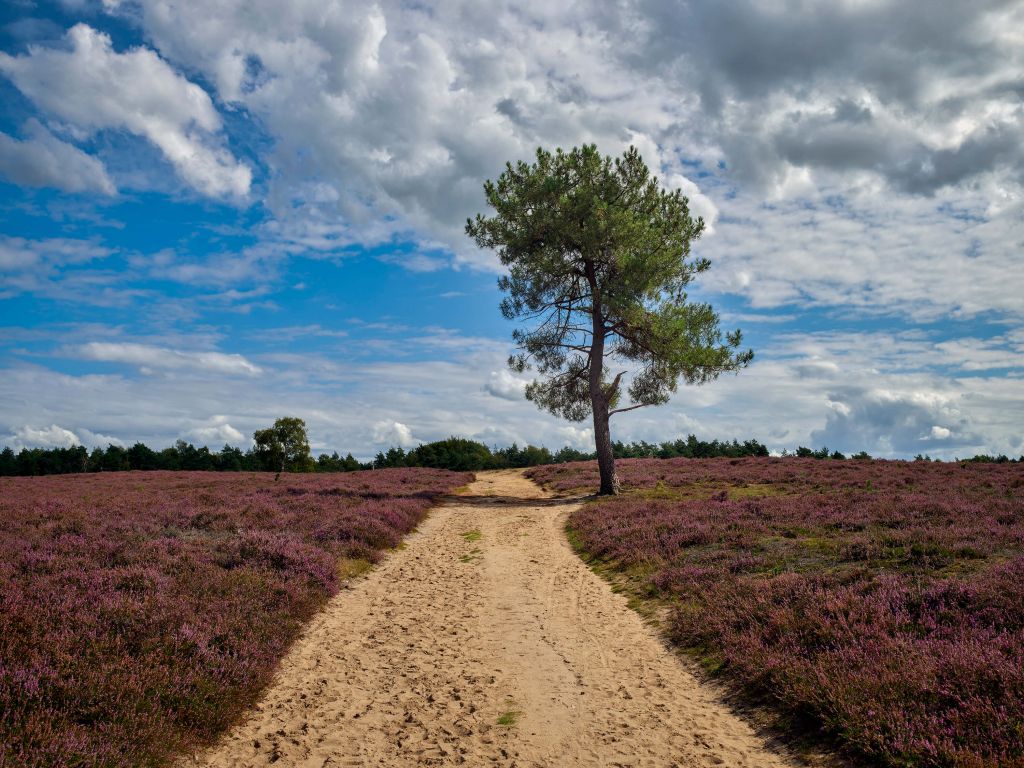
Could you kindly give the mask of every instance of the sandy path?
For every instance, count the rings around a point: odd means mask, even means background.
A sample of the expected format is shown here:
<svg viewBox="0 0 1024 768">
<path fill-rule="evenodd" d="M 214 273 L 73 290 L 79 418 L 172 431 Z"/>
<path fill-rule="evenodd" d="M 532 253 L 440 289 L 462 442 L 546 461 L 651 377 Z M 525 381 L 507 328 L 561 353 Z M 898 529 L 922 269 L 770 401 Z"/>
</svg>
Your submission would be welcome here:
<svg viewBox="0 0 1024 768">
<path fill-rule="evenodd" d="M 662 645 L 636 614 L 572 553 L 562 529 L 574 502 L 546 500 L 538 487 L 514 471 L 481 473 L 466 495 L 435 509 L 406 547 L 331 601 L 285 658 L 276 682 L 246 722 L 231 732 L 215 750 L 196 759 L 199 766 L 409 766 L 413 765 L 526 766 L 795 766 L 767 749 L 751 728 L 721 705 Z"/>
</svg>

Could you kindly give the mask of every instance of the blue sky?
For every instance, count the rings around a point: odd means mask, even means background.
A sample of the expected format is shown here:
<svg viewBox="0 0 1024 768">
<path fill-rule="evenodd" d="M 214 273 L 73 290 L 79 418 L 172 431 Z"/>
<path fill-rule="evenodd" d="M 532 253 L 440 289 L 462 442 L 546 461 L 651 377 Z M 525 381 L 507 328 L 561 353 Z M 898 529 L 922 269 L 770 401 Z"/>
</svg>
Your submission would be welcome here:
<svg viewBox="0 0 1024 768">
<path fill-rule="evenodd" d="M 683 190 L 711 226 L 694 249 L 714 264 L 695 292 L 721 309 L 724 327 L 741 327 L 757 358 L 747 371 L 700 388 L 683 388 L 668 406 L 615 416 L 613 436 L 620 439 L 759 438 L 776 451 L 802 444 L 890 456 L 1024 453 L 1024 206 L 1024 48 L 1015 30 L 1024 27 L 1020 2 L 935 2 L 740 0 L 714 2 L 538 3 L 394 2 L 15 0 L 0 9 L 0 441 L 17 446 L 189 441 L 247 446 L 252 432 L 284 414 L 305 417 L 314 447 L 369 456 L 384 447 L 460 434 L 494 444 L 589 445 L 590 430 L 539 412 L 521 397 L 525 379 L 506 370 L 512 326 L 500 317 L 495 256 L 477 250 L 461 231 L 466 217 L 483 209 L 482 183 L 536 148 L 595 142 L 609 155 L 635 144 L 666 186 Z"/>
</svg>

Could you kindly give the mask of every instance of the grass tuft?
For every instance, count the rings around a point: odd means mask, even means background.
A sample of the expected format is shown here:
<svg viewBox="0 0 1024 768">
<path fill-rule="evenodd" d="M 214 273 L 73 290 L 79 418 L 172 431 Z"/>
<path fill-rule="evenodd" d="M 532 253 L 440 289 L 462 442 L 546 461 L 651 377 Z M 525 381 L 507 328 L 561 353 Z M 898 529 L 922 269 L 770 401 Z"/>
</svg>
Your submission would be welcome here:
<svg viewBox="0 0 1024 768">
<path fill-rule="evenodd" d="M 515 726 L 519 718 L 522 714 L 522 712 L 517 710 L 508 710 L 500 715 L 497 720 L 497 725 L 504 727 L 510 728 Z"/>
</svg>

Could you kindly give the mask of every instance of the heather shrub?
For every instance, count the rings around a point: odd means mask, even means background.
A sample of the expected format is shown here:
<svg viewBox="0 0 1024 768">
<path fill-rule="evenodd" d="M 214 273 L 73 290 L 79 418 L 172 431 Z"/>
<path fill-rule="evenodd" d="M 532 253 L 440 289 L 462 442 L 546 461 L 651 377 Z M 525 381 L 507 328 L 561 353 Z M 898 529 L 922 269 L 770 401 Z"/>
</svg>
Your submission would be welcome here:
<svg viewBox="0 0 1024 768">
<path fill-rule="evenodd" d="M 211 740 L 251 705 L 305 621 L 338 589 L 338 558 L 377 559 L 420 521 L 434 498 L 468 481 L 469 476 L 440 470 L 408 469 L 353 474 L 288 477 L 287 485 L 273 482 L 272 475 L 150 472 L 0 479 L 0 767 L 160 765 L 184 747 Z"/>
<path fill-rule="evenodd" d="M 585 551 L 646 581 L 646 589 L 670 605 L 667 632 L 672 642 L 696 650 L 713 670 L 782 710 L 831 734 L 850 751 L 877 765 L 989 768 L 1024 765 L 1024 497 L 1021 469 L 1016 465 L 998 465 L 780 459 L 621 461 L 625 495 L 587 503 L 569 519 L 575 539 Z M 531 469 L 532 476 L 566 493 L 596 481 L 596 470 L 586 464 Z"/>
</svg>

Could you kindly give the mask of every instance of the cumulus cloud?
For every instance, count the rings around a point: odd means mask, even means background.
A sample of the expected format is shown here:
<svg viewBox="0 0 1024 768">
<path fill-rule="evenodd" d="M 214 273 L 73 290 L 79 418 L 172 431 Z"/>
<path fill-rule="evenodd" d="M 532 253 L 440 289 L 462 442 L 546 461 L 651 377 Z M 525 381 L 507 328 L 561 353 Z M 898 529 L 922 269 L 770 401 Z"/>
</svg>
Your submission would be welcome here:
<svg viewBox="0 0 1024 768">
<path fill-rule="evenodd" d="M 495 268 L 493 256 L 475 251 L 461 231 L 466 217 L 482 207 L 482 180 L 500 173 L 506 159 L 529 158 L 536 147 L 598 142 L 604 151 L 615 154 L 636 143 L 655 172 L 690 194 L 695 212 L 713 220 L 716 205 L 701 191 L 677 156 L 677 141 L 665 134 L 681 104 L 680 96 L 636 86 L 645 79 L 622 68 L 612 53 L 618 43 L 590 25 L 581 35 L 579 8 L 507 4 L 486 11 L 466 2 L 413 7 L 393 2 L 291 2 L 225 0 L 199 5 L 142 1 L 138 5 L 146 35 L 169 61 L 201 71 L 223 101 L 240 105 L 258 117 L 274 139 L 268 202 L 275 214 L 277 235 L 333 248 L 354 241 L 374 245 L 399 236 L 446 249 L 459 262 Z M 404 260 L 410 268 L 436 269 L 436 259 L 418 257 Z"/>
<path fill-rule="evenodd" d="M 115 436 L 96 432 L 84 427 L 78 427 L 75 431 L 81 440 L 82 444 L 92 447 L 104 447 L 111 445 L 125 447 L 125 442 L 121 439 Z"/>
<path fill-rule="evenodd" d="M 727 439 L 757 437 L 776 452 L 802 445 L 817 448 L 824 444 L 847 453 L 865 450 L 878 457 L 907 458 L 925 450 L 932 455 L 950 459 L 984 452 L 1018 455 L 1021 436 L 1019 431 L 1021 363 L 1017 362 L 1011 374 L 986 375 L 966 369 L 973 357 L 948 355 L 938 348 L 931 334 L 915 330 L 899 332 L 866 332 L 846 331 L 777 333 L 756 347 L 758 356 L 748 370 L 699 387 L 683 387 L 667 406 L 615 416 L 612 427 L 617 438 L 658 441 L 690 432 Z M 1012 349 L 1013 339 L 1004 339 L 1005 359 L 1024 359 Z"/>
<path fill-rule="evenodd" d="M 124 441 L 117 437 L 96 432 L 84 427 L 77 427 L 73 430 L 52 423 L 50 427 L 37 428 L 27 425 L 14 429 L 7 435 L 0 435 L 0 446 L 8 446 L 17 451 L 23 448 L 67 448 L 83 445 L 87 447 L 105 447 L 109 445 L 124 447 Z"/>
<path fill-rule="evenodd" d="M 570 425 L 566 425 L 557 430 L 557 434 L 564 442 L 564 444 L 582 450 L 589 451 L 593 450 L 594 437 L 593 429 L 589 428 L 582 428 Z"/>
<path fill-rule="evenodd" d="M 27 121 L 24 131 L 28 138 L 20 141 L 0 132 L 0 174 L 16 184 L 34 187 L 52 187 L 71 192 L 96 192 L 107 195 L 115 195 L 116 189 L 103 164 L 99 160 L 55 136 L 35 119 Z"/>
<path fill-rule="evenodd" d="M 412 445 L 416 442 L 413 437 L 411 429 L 406 425 L 397 421 L 380 421 L 373 425 L 373 439 L 376 443 L 381 444 L 394 445 L 404 447 L 408 447 Z"/>
<path fill-rule="evenodd" d="M 225 444 L 239 445 L 247 441 L 244 434 L 227 422 L 229 417 L 222 415 L 215 415 L 209 419 L 205 425 L 194 428 L 185 433 L 187 437 L 199 444 L 219 448 Z"/>
<path fill-rule="evenodd" d="M 72 431 L 54 424 L 47 427 L 34 427 L 26 425 L 14 429 L 6 436 L 0 438 L 0 445 L 8 446 L 15 450 L 23 448 L 65 448 L 74 447 L 82 443 L 78 436 Z"/>
<path fill-rule="evenodd" d="M 705 222 L 705 232 L 713 235 L 715 223 L 719 215 L 719 209 L 713 200 L 701 191 L 698 185 L 681 174 L 674 173 L 661 181 L 668 189 L 679 189 L 688 198 L 691 216 L 702 218 Z"/>
<path fill-rule="evenodd" d="M 1024 272 L 1009 267 L 1017 257 L 1022 207 L 1014 206 L 987 217 L 983 208 L 967 207 L 953 195 L 936 199 L 912 199 L 860 194 L 847 198 L 837 193 L 770 203 L 743 194 L 733 200 L 729 214 L 720 218 L 717 234 L 701 244 L 701 252 L 715 264 L 701 283 L 709 289 L 742 295 L 756 308 L 850 307 L 873 314 L 899 315 L 930 322 L 950 315 L 967 318 L 991 312 L 1017 319 L 1024 318 Z"/>
<path fill-rule="evenodd" d="M 958 397 L 936 392 L 910 391 L 901 392 L 882 389 L 862 389 L 858 387 L 847 387 L 828 393 L 829 400 L 842 404 L 843 408 L 833 408 L 827 417 L 825 426 L 811 434 L 811 443 L 845 451 L 863 450 L 883 455 L 916 453 L 922 441 L 944 443 L 951 447 L 960 446 L 966 449 L 981 442 L 979 436 L 971 432 L 968 422 L 959 409 Z"/>
<path fill-rule="evenodd" d="M 935 2 L 880 1 L 867 3 L 768 3 L 757 0 L 727 0 L 711 3 L 677 3 L 664 0 L 640 0 L 624 5 L 624 12 L 604 15 L 604 25 L 619 34 L 631 33 L 620 50 L 630 63 L 663 82 L 673 80 L 698 92 L 706 123 L 694 129 L 711 137 L 734 172 L 767 188 L 783 188 L 796 168 L 822 172 L 862 170 L 880 176 L 896 188 L 924 194 L 988 173 L 1021 182 L 1021 126 L 1018 87 L 1024 57 L 1016 31 L 1024 21 L 1021 5 L 991 0 L 964 5 L 954 0 Z"/>
<path fill-rule="evenodd" d="M 504 159 L 528 158 L 535 147 L 597 141 L 607 153 L 635 143 L 667 185 L 683 189 L 714 231 L 730 232 L 740 218 L 760 223 L 773 214 L 729 204 L 725 227 L 716 222 L 734 193 L 722 180 L 740 183 L 756 206 L 766 193 L 779 199 L 844 195 L 851 213 L 873 233 L 891 221 L 885 210 L 895 197 L 938 194 L 949 188 L 992 209 L 1021 201 L 1024 178 L 1024 131 L 1017 87 L 1024 56 L 1014 31 L 1024 23 L 1024 9 L 995 0 L 970 4 L 896 1 L 793 5 L 745 0 L 699 3 L 632 0 L 612 6 L 593 4 L 497 3 L 486 12 L 459 0 L 412 7 L 388 0 L 293 2 L 222 0 L 201 4 L 143 0 L 131 4 L 107 3 L 108 12 L 130 14 L 160 54 L 144 47 L 115 53 L 108 37 L 82 24 L 67 32 L 67 50 L 33 47 L 28 55 L 0 57 L 0 68 L 46 111 L 83 128 L 124 127 L 155 142 L 193 185 L 211 194 L 245 193 L 249 171 L 212 141 L 222 123 L 208 95 L 171 68 L 201 73 L 222 101 L 256 116 L 270 135 L 268 207 L 276 214 L 263 234 L 306 250 L 337 250 L 355 242 L 371 246 L 402 236 L 454 252 L 456 260 L 494 268 L 494 258 L 474 251 L 461 232 L 465 217 L 482 208 L 481 181 L 500 172 Z M 791 285 L 762 280 L 756 271 L 731 273 L 736 283 L 757 283 L 761 302 L 795 298 Z M 956 228 L 957 216 L 934 208 L 920 223 Z M 866 271 L 831 270 L 844 289 L 854 289 Z M 822 238 L 850 236 L 837 219 L 815 225 Z M 965 251 L 976 235 L 987 245 L 1013 241 L 982 236 L 978 233 L 954 232 Z M 410 268 L 436 269 L 437 258 L 420 256 L 405 260 Z M 779 242 L 745 227 L 743 243 Z M 797 205 L 793 214 L 804 224 L 815 219 Z"/>
<path fill-rule="evenodd" d="M 137 343 L 103 342 L 89 342 L 73 350 L 84 359 L 121 363 L 137 366 L 144 372 L 155 370 L 185 370 L 219 374 L 252 376 L 261 373 L 261 369 L 241 355 L 206 351 L 188 351 Z"/>
<path fill-rule="evenodd" d="M 330 351 L 269 354 L 263 374 L 225 385 L 223 374 L 191 375 L 186 388 L 177 376 L 145 376 L 97 371 L 70 374 L 28 363 L 8 365 L 0 379 L 0 424 L 66 424 L 86 443 L 78 424 L 129 443 L 140 440 L 155 447 L 172 444 L 176 438 L 209 436 L 211 446 L 241 442 L 217 428 L 227 425 L 246 436 L 284 414 L 305 418 L 314 445 L 367 459 L 379 450 L 460 435 L 499 445 L 534 443 L 556 449 L 568 443 L 583 449 L 593 442 L 589 423 L 567 424 L 522 399 L 496 397 L 481 386 L 481 371 L 501 371 L 504 355 L 500 349 L 438 350 L 438 356 L 387 362 L 338 355 L 332 345 Z M 681 387 L 668 405 L 616 415 L 612 425 L 614 439 L 663 441 L 694 433 L 703 438 L 759 438 L 776 451 L 824 444 L 848 453 L 866 449 L 875 456 L 911 456 L 922 451 L 947 458 L 984 452 L 1020 455 L 1020 376 L 950 376 L 931 340 L 918 334 L 890 335 L 881 332 L 869 335 L 852 333 L 790 334 L 758 347 L 759 356 L 747 371 L 700 387 Z M 796 376 L 793 369 L 806 364 L 818 372 L 830 368 L 834 364 L 840 376 Z M 183 423 L 182 414 L 222 414 Z M 352 341 L 353 347 L 365 347 L 367 338 Z"/>
<path fill-rule="evenodd" d="M 288 256 L 336 254 L 349 247 L 415 240 L 407 266 L 433 269 L 449 253 L 458 264 L 495 268 L 493 257 L 473 251 L 461 230 L 466 216 L 484 208 L 480 182 L 537 148 L 594 141 L 608 154 L 634 143 L 666 185 L 684 190 L 694 210 L 715 226 L 694 248 L 715 263 L 695 291 L 730 295 L 731 317 L 756 339 L 757 362 L 741 376 L 682 390 L 669 406 L 616 416 L 617 439 L 666 439 L 691 430 L 705 437 L 769 437 L 775 449 L 826 440 L 833 447 L 885 455 L 1008 452 L 1019 444 L 1024 274 L 1016 267 L 1024 234 L 1021 83 L 1024 11 L 1020 3 L 893 0 L 824 3 L 636 0 L 614 3 L 465 2 L 213 0 L 200 4 L 166 0 L 142 0 L 106 8 L 131 16 L 149 47 L 117 51 L 103 34 L 79 25 L 68 34 L 64 49 L 31 47 L 26 55 L 0 57 L 0 69 L 41 109 L 55 137 L 70 146 L 96 130 L 127 130 L 162 147 L 187 180 L 214 195 L 249 190 L 247 169 L 223 147 L 237 125 L 239 146 L 254 147 L 268 171 L 259 244 L 238 252 L 145 257 L 144 274 L 218 288 L 225 297 L 270 300 L 249 284 L 286 277 Z M 521 385 L 503 368 L 504 342 L 420 329 L 373 335 L 362 325 L 346 365 L 332 358 L 344 341 L 331 337 L 331 350 L 262 357 L 267 369 L 246 381 L 251 408 L 237 414 L 212 375 L 199 382 L 205 413 L 226 413 L 241 434 L 270 422 L 286 406 L 307 418 L 318 443 L 354 453 L 453 433 L 552 445 L 587 438 L 521 400 Z M 32 424 L 77 424 L 67 403 L 84 403 L 105 415 L 92 426 L 112 435 L 154 435 L 158 444 L 181 434 L 180 413 L 191 406 L 168 378 L 66 376 L 21 371 L 2 387 L 16 415 L 31 392 Z M 0 239 L 0 297 L 31 290 L 78 303 L 96 301 L 101 270 L 58 291 L 50 279 L 105 256 L 94 245 Z M 247 359 L 198 359 L 212 344 L 134 339 L 90 357 L 159 370 L 246 370 Z M 866 317 L 875 329 L 919 323 L 919 331 L 788 333 L 808 319 L 817 327 L 861 328 Z M 113 393 L 150 414 L 139 427 L 106 406 Z M 271 340 L 303 337 L 304 348 L 327 334 L 310 326 L 281 329 Z M 406 363 L 404 335 L 416 336 L 421 359 Z M 210 95 L 234 116 L 226 129 Z M 267 141 L 249 142 L 254 125 Z"/>
<path fill-rule="evenodd" d="M 487 392 L 495 397 L 501 398 L 515 402 L 523 400 L 527 381 L 516 377 L 507 368 L 497 371 L 492 370 L 484 387 Z"/>
<path fill-rule="evenodd" d="M 535 144 L 575 143 L 590 137 L 613 149 L 634 142 L 657 167 L 673 162 L 671 148 L 721 159 L 743 177 L 781 184 L 791 169 L 860 170 L 876 173 L 903 189 L 926 192 L 1016 163 L 1010 174 L 1019 180 L 1021 133 L 1016 84 L 1023 57 L 1015 33 L 1024 12 L 997 0 L 971 4 L 970 10 L 951 0 L 946 11 L 905 2 L 811 4 L 794 13 L 790 5 L 749 0 L 682 4 L 660 0 L 636 0 L 611 7 L 583 5 L 499 4 L 484 14 L 465 2 L 438 3 L 415 11 L 396 3 L 291 3 L 273 16 L 251 12 L 251 3 L 227 0 L 195 7 L 145 0 L 140 3 L 145 28 L 168 57 L 200 66 L 225 100 L 238 101 L 264 115 L 283 145 L 276 161 L 287 177 L 302 162 L 322 162 L 338 179 L 348 176 L 372 190 L 376 204 L 397 209 L 421 226 L 423 213 L 448 224 L 479 199 L 478 179 L 495 171 L 494 160 L 527 155 Z M 345 129 L 343 142 L 313 127 L 312 120 Z M 682 185 L 701 207 L 706 199 L 689 182 Z M 296 139 L 311 139 L 301 162 Z M 353 190 L 336 188 L 340 200 Z"/>
<path fill-rule="evenodd" d="M 666 185 L 683 190 L 710 227 L 698 250 L 716 260 L 707 287 L 740 295 L 761 309 L 798 304 L 861 307 L 928 320 L 949 312 L 967 317 L 990 311 L 1020 314 L 1023 291 L 1007 268 L 1020 241 L 1024 175 L 1024 131 L 1018 83 L 1024 52 L 1013 32 L 1024 23 L 1024 10 L 1004 2 L 923 4 L 921 0 L 801 4 L 730 0 L 710 4 L 636 0 L 615 4 L 497 3 L 484 11 L 462 0 L 411 7 L 391 0 L 185 3 L 144 0 L 109 10 L 133 15 L 162 57 L 142 48 L 118 55 L 86 28 L 68 33 L 113 57 L 143 56 L 152 67 L 200 72 L 221 101 L 256 117 L 273 141 L 264 158 L 270 170 L 266 203 L 273 216 L 260 230 L 276 254 L 336 252 L 353 244 L 376 246 L 397 238 L 417 241 L 425 253 L 401 259 L 411 269 L 436 270 L 449 253 L 457 263 L 497 269 L 493 255 L 476 251 L 461 232 L 466 217 L 484 208 L 480 181 L 499 174 L 506 159 L 529 158 L 536 147 L 596 142 L 609 154 L 635 144 Z M 247 254 L 173 266 L 180 280 L 214 281 L 220 275 L 275 271 L 274 260 Z M 188 120 L 209 133 L 221 125 L 208 97 L 196 88 L 167 122 L 179 127 Z M 78 55 L 34 49 L 31 56 L 5 59 L 8 64 Z M 196 86 L 166 71 L 179 90 Z"/>
<path fill-rule="evenodd" d="M 106 129 L 123 129 L 151 141 L 186 182 L 202 194 L 215 197 L 247 195 L 253 173 L 216 142 L 215 134 L 221 129 L 221 120 L 209 96 L 197 85 L 182 77 L 152 50 L 140 47 L 120 54 L 114 50 L 109 36 L 84 24 L 76 24 L 66 35 L 67 49 L 30 46 L 28 54 L 15 56 L 0 52 L 0 70 L 44 112 L 88 132 Z"/>
</svg>

